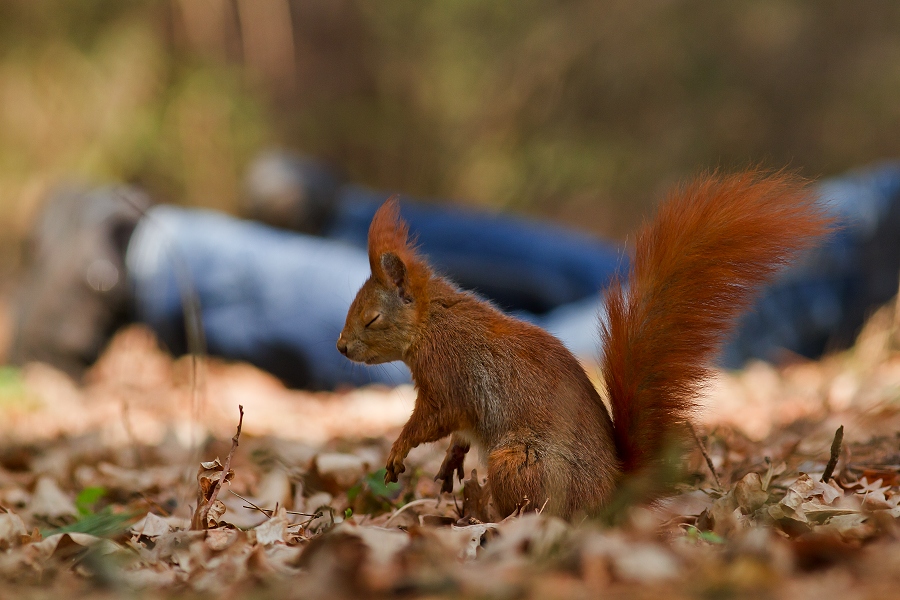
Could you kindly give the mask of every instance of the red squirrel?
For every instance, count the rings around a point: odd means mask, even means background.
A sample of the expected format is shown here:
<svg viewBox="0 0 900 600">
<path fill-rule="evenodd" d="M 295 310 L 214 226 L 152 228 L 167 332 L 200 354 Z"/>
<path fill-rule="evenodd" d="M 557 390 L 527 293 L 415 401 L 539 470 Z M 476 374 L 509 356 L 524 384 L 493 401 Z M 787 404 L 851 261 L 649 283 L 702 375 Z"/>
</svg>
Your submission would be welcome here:
<svg viewBox="0 0 900 600">
<path fill-rule="evenodd" d="M 462 479 L 464 457 L 473 443 L 484 455 L 494 507 L 504 517 L 527 503 L 565 518 L 599 512 L 625 476 L 650 473 L 694 411 L 703 387 L 713 374 L 709 363 L 738 314 L 754 299 L 755 291 L 793 257 L 831 229 L 832 223 L 803 180 L 789 174 L 749 172 L 726 176 L 708 174 L 671 193 L 653 220 L 640 229 L 627 279 L 617 279 L 606 292 L 607 319 L 599 324 L 602 347 L 602 374 L 611 413 L 580 363 L 557 339 L 539 327 L 505 314 L 487 301 L 434 273 L 411 241 L 395 196 L 384 203 L 374 216 L 367 236 L 371 274 L 352 303 L 336 347 L 351 360 L 371 364 L 400 360 L 408 365 L 417 389 L 415 408 L 387 458 L 385 482 L 396 482 L 411 448 L 451 435 L 450 447 L 435 480 L 443 480 L 442 491 L 452 491 L 454 472 Z"/>
</svg>

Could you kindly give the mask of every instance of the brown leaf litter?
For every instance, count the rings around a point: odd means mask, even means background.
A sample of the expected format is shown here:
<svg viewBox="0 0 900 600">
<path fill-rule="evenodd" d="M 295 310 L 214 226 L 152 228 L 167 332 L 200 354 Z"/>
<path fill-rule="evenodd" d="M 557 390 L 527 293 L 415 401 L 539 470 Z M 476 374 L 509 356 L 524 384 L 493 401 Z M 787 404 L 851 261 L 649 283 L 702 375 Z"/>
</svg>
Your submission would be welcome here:
<svg viewBox="0 0 900 600">
<path fill-rule="evenodd" d="M 412 388 L 348 390 L 331 394 L 288 391 L 271 377 L 245 365 L 208 361 L 195 383 L 190 359 L 173 360 L 159 351 L 148 332 L 133 328 L 119 335 L 81 388 L 51 368 L 34 364 L 21 371 L 21 390 L 0 405 L 0 597 L 147 597 L 197 596 L 313 598 L 404 597 L 589 598 L 601 594 L 634 597 L 744 597 L 797 598 L 891 597 L 900 580 L 900 341 L 887 310 L 873 318 L 854 349 L 824 359 L 777 368 L 759 363 L 739 372 L 722 374 L 710 391 L 709 408 L 698 422 L 698 448 L 686 459 L 688 476 L 673 495 L 650 506 L 632 507 L 610 526 L 607 521 L 563 522 L 525 504 L 520 515 L 497 520 L 475 456 L 465 466 L 470 476 L 460 492 L 442 495 L 433 478 L 443 459 L 441 443 L 415 449 L 399 485 L 385 486 L 380 471 L 391 440 L 412 409 Z M 834 439 L 843 424 L 843 441 Z"/>
</svg>

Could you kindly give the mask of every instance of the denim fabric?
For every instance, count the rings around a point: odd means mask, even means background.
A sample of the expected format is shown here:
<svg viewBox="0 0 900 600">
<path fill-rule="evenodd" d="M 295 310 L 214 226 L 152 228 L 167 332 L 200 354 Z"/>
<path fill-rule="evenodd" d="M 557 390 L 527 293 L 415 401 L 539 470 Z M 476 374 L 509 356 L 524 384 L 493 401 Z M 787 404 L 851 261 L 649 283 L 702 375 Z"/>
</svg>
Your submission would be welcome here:
<svg viewBox="0 0 900 600">
<path fill-rule="evenodd" d="M 410 380 L 408 372 L 402 364 L 368 367 L 349 362 L 334 347 L 346 315 L 347 307 L 370 272 L 367 257 L 361 250 L 339 242 L 295 234 L 209 211 L 160 206 L 153 208 L 134 231 L 127 254 L 127 264 L 134 287 L 138 318 L 155 330 L 161 341 L 177 354 L 187 351 L 183 307 L 193 294 L 199 302 L 207 350 L 211 355 L 248 361 L 275 374 L 291 386 L 325 390 L 341 383 L 357 385 L 375 382 L 393 384 Z"/>
<path fill-rule="evenodd" d="M 408 371 L 400 364 L 367 367 L 350 363 L 334 347 L 349 304 L 370 271 L 364 247 L 368 223 L 386 195 L 349 186 L 342 190 L 337 213 L 323 238 L 301 235 L 207 211 L 159 206 L 138 224 L 127 253 L 128 269 L 134 284 L 138 315 L 177 353 L 185 350 L 183 299 L 188 290 L 198 299 L 209 354 L 252 362 L 298 387 L 331 388 L 339 384 L 394 383 L 408 380 Z M 613 246 L 566 230 L 521 219 L 470 212 L 404 201 L 401 209 L 424 252 L 440 272 L 558 335 L 576 355 L 597 356 L 597 317 L 603 313 L 599 292 L 627 262 Z M 821 199 L 841 218 L 843 229 L 782 273 L 742 321 L 721 355 L 722 365 L 736 368 L 750 358 L 777 359 L 785 352 L 817 356 L 841 328 L 856 331 L 865 313 L 853 305 L 869 307 L 890 299 L 885 290 L 896 289 L 895 256 L 881 257 L 872 243 L 900 235 L 891 218 L 900 205 L 900 164 L 888 164 L 820 183 Z M 872 293 L 871 280 L 888 281 Z"/>
<path fill-rule="evenodd" d="M 352 187 L 345 192 L 327 239 L 294 233 L 208 211 L 165 206 L 153 207 L 134 232 L 127 255 L 129 273 L 134 285 L 138 319 L 149 325 L 175 354 L 187 351 L 183 305 L 195 295 L 201 308 L 203 332 L 209 354 L 250 362 L 275 374 L 291 386 L 329 389 L 339 384 L 396 383 L 409 380 L 408 370 L 401 363 L 371 367 L 353 364 L 334 348 L 352 298 L 369 274 L 365 245 L 369 222 L 384 196 Z M 530 311 L 544 311 L 588 296 L 594 298 L 611 277 L 620 259 L 612 247 L 582 235 L 521 219 L 422 206 L 405 202 L 401 210 L 434 266 L 465 287 L 475 289 L 504 307 L 536 320 Z"/>
<path fill-rule="evenodd" d="M 896 295 L 900 276 L 900 163 L 887 162 L 817 184 L 820 201 L 837 218 L 839 229 L 820 245 L 799 258 L 780 273 L 774 282 L 763 290 L 751 309 L 740 318 L 733 333 L 722 349 L 718 362 L 724 368 L 739 368 L 752 358 L 775 362 L 792 355 L 815 358 L 827 350 L 850 345 L 869 313 Z M 602 300 L 598 297 L 558 307 L 538 320 L 539 324 L 562 339 L 577 356 L 586 357 L 599 356 L 598 318 L 604 314 Z"/>
<path fill-rule="evenodd" d="M 401 214 L 408 223 L 421 248 L 437 271 L 448 276 L 464 288 L 474 290 L 489 298 L 505 310 L 544 313 L 562 305 L 592 296 L 605 287 L 618 268 L 627 265 L 617 247 L 586 235 L 556 226 L 503 215 L 492 214 L 401 199 Z M 376 210 L 386 199 L 386 194 L 349 186 L 342 189 L 335 216 L 326 231 L 325 237 L 343 241 L 365 249 L 368 227 Z"/>
<path fill-rule="evenodd" d="M 754 307 L 743 316 L 735 333 L 723 351 L 721 365 L 737 369 L 751 358 L 776 361 L 792 354 L 813 358 L 829 349 L 849 346 L 869 313 L 896 295 L 900 265 L 900 254 L 896 248 L 900 234 L 900 164 L 891 161 L 821 182 L 818 186 L 819 199 L 837 218 L 840 229 L 823 244 L 808 253 L 782 272 L 775 282 L 766 288 Z"/>
</svg>

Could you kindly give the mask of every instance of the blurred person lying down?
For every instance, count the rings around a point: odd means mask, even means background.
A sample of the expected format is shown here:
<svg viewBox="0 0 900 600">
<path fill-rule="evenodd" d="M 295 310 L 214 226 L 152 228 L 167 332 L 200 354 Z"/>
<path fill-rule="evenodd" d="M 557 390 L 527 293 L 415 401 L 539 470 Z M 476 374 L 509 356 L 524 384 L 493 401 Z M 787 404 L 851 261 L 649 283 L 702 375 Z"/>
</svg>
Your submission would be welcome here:
<svg viewBox="0 0 900 600">
<path fill-rule="evenodd" d="M 124 186 L 61 188 L 49 197 L 31 232 L 29 268 L 16 304 L 14 337 L 10 355 L 13 362 L 45 361 L 78 378 L 97 358 L 117 328 L 132 321 L 147 324 L 166 348 L 176 355 L 188 352 L 189 331 L 201 332 L 209 355 L 248 362 L 274 374 L 292 388 L 332 389 L 339 385 L 392 384 L 410 381 L 404 366 L 367 367 L 348 363 L 334 346 L 352 298 L 369 273 L 365 235 L 374 212 L 389 194 L 347 183 L 320 162 L 276 151 L 262 155 L 251 167 L 246 181 L 245 220 L 208 210 L 153 204 L 144 191 Z M 900 163 L 883 163 L 817 183 L 820 200 L 840 218 L 843 228 L 826 243 L 787 268 L 744 317 L 719 358 L 722 367 L 737 368 L 752 358 L 776 362 L 796 354 L 814 359 L 828 349 L 850 345 L 867 314 L 896 294 L 900 269 Z M 612 243 L 550 224 L 403 198 L 401 212 L 431 263 L 450 279 L 556 334 L 578 357 L 597 359 L 596 315 L 602 312 L 602 290 L 618 271 L 627 267 L 625 253 Z"/>
</svg>

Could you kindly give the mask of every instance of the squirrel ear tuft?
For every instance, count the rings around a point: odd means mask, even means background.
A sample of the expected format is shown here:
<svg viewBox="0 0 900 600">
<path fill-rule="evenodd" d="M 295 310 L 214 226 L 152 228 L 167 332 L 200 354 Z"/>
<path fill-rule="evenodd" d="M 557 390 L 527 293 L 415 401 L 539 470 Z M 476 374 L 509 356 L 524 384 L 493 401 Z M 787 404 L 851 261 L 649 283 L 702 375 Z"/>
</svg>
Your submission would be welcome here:
<svg viewBox="0 0 900 600">
<path fill-rule="evenodd" d="M 399 198 L 395 195 L 389 198 L 376 212 L 369 227 L 368 238 L 368 254 L 372 274 L 381 280 L 385 280 L 384 274 L 381 263 L 381 257 L 386 253 L 398 254 L 408 246 L 408 227 L 399 214 Z"/>
<path fill-rule="evenodd" d="M 397 280 L 399 275 L 408 294 L 411 283 L 420 283 L 429 277 L 428 265 L 418 255 L 414 245 L 409 241 L 408 225 L 400 216 L 398 195 L 393 195 L 376 211 L 370 226 L 368 236 L 368 252 L 371 271 L 374 277 L 383 283 L 399 287 Z"/>
<path fill-rule="evenodd" d="M 400 298 L 407 303 L 412 302 L 412 297 L 409 292 L 409 286 L 408 275 L 406 266 L 400 257 L 396 254 L 389 252 L 381 255 L 380 262 L 384 273 L 387 278 L 388 282 L 397 288 Z"/>
</svg>

